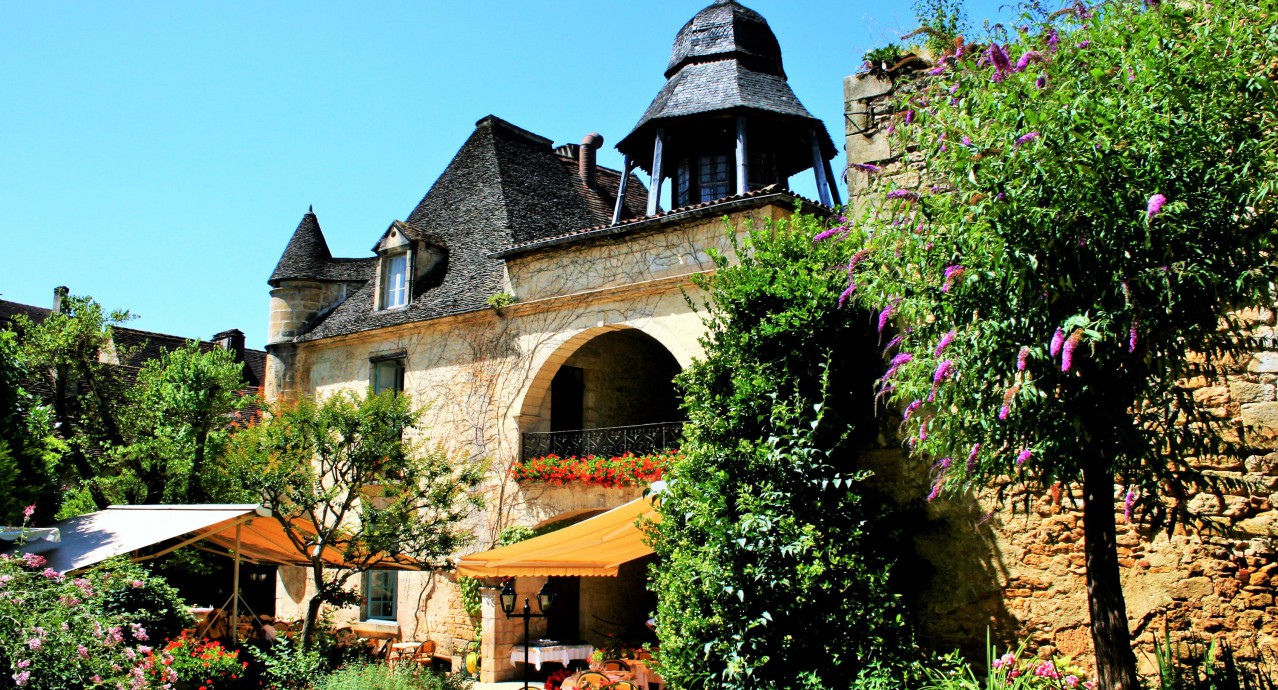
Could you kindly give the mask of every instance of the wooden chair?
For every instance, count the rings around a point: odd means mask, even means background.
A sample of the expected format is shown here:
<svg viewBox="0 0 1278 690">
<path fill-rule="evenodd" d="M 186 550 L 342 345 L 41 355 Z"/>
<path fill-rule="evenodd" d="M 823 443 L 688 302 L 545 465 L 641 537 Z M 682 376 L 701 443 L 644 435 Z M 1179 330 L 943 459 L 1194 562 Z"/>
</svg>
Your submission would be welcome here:
<svg viewBox="0 0 1278 690">
<path fill-rule="evenodd" d="M 434 656 L 436 649 L 436 642 L 432 640 L 427 640 L 422 642 L 413 656 L 412 661 L 418 664 L 429 667 L 433 664 Z"/>
<path fill-rule="evenodd" d="M 576 684 L 577 690 L 599 690 L 611 684 L 611 680 L 605 674 L 595 671 L 585 671 L 577 679 Z"/>
<path fill-rule="evenodd" d="M 631 672 L 630 665 L 625 661 L 618 659 L 609 659 L 602 662 L 602 668 L 606 671 L 620 671 Z"/>
</svg>

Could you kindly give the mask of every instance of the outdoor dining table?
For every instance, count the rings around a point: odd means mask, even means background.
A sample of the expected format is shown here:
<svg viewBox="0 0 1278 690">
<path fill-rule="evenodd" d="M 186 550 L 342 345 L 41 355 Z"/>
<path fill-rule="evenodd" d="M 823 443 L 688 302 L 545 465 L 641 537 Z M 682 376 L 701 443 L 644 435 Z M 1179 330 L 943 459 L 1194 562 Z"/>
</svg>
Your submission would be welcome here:
<svg viewBox="0 0 1278 690">
<path fill-rule="evenodd" d="M 540 671 L 543 663 L 550 662 L 556 662 L 566 667 L 573 660 L 588 660 L 595 649 L 590 645 L 530 645 L 528 649 L 528 662 Z M 525 646 L 516 644 L 511 650 L 510 659 L 513 664 L 523 662 Z"/>
</svg>

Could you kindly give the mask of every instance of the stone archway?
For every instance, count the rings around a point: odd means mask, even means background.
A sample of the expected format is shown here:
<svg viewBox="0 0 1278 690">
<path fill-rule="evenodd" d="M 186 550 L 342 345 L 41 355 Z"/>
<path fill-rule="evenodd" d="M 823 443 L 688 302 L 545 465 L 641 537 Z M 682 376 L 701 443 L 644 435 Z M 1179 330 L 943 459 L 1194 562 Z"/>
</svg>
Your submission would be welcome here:
<svg viewBox="0 0 1278 690">
<path fill-rule="evenodd" d="M 568 338 L 543 363 L 526 390 L 517 420 L 521 435 L 613 430 L 626 437 L 617 442 L 624 446 L 630 439 L 665 431 L 655 428 L 681 421 L 683 416 L 672 380 L 682 369 L 678 360 L 662 342 L 640 329 L 615 325 L 587 329 Z M 547 452 L 572 451 L 573 445 L 547 447 Z M 657 449 L 637 446 L 621 450 L 641 453 Z M 611 453 L 622 447 L 614 443 L 606 446 Z"/>
</svg>

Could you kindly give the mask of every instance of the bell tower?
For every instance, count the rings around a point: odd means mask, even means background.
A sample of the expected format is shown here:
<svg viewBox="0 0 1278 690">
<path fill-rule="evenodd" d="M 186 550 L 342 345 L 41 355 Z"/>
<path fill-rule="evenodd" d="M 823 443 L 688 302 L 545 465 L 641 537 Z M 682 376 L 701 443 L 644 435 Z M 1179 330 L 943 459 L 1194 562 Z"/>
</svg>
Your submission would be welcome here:
<svg viewBox="0 0 1278 690">
<path fill-rule="evenodd" d="M 676 36 L 666 74 L 667 82 L 633 130 L 616 146 L 626 159 L 626 171 L 639 167 L 651 175 L 647 214 L 654 215 L 661 210 L 664 182 L 670 181 L 670 209 L 741 195 L 776 183 L 784 186 L 792 175 L 812 168 L 821 203 L 830 206 L 839 202 L 829 162 L 838 152 L 823 124 L 803 107 L 788 84 L 777 39 L 763 17 L 733 0 L 718 0 L 688 21 Z"/>
</svg>

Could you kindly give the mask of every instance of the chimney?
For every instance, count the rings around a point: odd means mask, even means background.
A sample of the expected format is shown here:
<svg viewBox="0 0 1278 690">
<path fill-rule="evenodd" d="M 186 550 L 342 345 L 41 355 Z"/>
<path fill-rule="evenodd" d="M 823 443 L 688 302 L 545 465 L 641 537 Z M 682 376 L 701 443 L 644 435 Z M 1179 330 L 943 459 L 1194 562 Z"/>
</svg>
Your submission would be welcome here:
<svg viewBox="0 0 1278 690">
<path fill-rule="evenodd" d="M 241 331 L 237 329 L 233 329 L 213 335 L 212 342 L 219 348 L 233 352 L 235 361 L 243 361 L 245 348 L 245 334 Z"/>
<path fill-rule="evenodd" d="M 52 309 L 52 313 L 62 313 L 62 303 L 69 293 L 69 288 L 65 286 L 59 286 L 54 288 L 54 297 Z"/>
<path fill-rule="evenodd" d="M 597 133 L 591 133 L 583 137 L 580 147 L 578 159 L 580 176 L 587 187 L 594 190 L 597 185 L 596 152 L 604 143 L 603 137 Z"/>
</svg>

